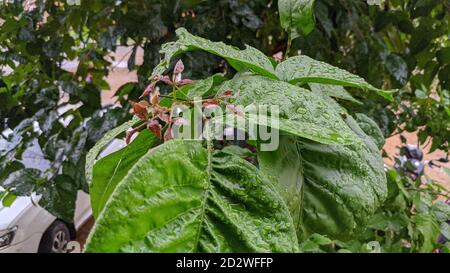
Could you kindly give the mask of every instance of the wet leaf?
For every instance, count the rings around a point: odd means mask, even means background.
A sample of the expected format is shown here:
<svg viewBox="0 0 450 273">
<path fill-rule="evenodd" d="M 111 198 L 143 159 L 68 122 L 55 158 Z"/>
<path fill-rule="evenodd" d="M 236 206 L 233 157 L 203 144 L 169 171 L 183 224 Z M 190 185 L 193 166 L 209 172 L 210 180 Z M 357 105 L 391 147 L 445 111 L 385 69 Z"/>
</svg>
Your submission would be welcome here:
<svg viewBox="0 0 450 273">
<path fill-rule="evenodd" d="M 268 126 L 278 130 L 284 133 L 294 135 L 322 143 L 331 144 L 349 144 L 361 141 L 345 123 L 342 119 L 339 113 L 334 110 L 322 97 L 310 91 L 282 81 L 273 80 L 259 76 L 241 74 L 236 76 L 233 80 L 227 82 L 220 88 L 224 91 L 231 89 L 240 91 L 227 100 L 231 105 L 247 107 L 262 105 L 268 106 L 269 111 L 271 106 L 277 106 L 279 110 L 278 124 L 270 124 L 270 113 L 264 113 L 269 118 L 262 118 L 250 113 L 245 114 L 246 119 L 251 120 L 262 126 Z M 234 122 L 233 119 L 227 119 L 222 122 Z M 223 91 L 219 91 L 219 96 Z"/>
<path fill-rule="evenodd" d="M 248 45 L 245 50 L 240 50 L 232 46 L 227 45 L 221 42 L 213 42 L 208 40 L 191 34 L 184 28 L 180 28 L 176 31 L 178 39 L 176 42 L 164 44 L 161 52 L 164 54 L 164 58 L 158 66 L 153 71 L 154 76 L 163 74 L 169 67 L 171 59 L 182 53 L 197 50 L 202 50 L 226 59 L 230 64 L 234 68 L 238 71 L 246 70 L 250 70 L 262 75 L 272 78 L 276 78 L 274 68 L 272 63 L 268 57 L 258 50 Z"/>
<path fill-rule="evenodd" d="M 362 78 L 349 72 L 326 63 L 315 60 L 307 56 L 303 55 L 301 56 L 291 57 L 277 66 L 276 73 L 280 79 L 294 84 L 297 83 L 316 83 L 338 85 L 358 88 L 372 91 L 389 100 L 392 100 L 392 92 L 379 89 L 374 87 L 368 83 Z"/>
<path fill-rule="evenodd" d="M 148 150 L 157 143 L 156 137 L 149 131 L 143 130 L 133 141 L 123 148 L 102 158 L 96 162 L 93 168 L 93 175 L 89 190 L 91 201 L 91 205 L 94 217 L 98 218 L 106 203 L 114 191 L 116 187 L 138 160 L 147 153 Z"/>
<path fill-rule="evenodd" d="M 200 141 L 187 141 L 173 140 L 162 145 L 152 152 L 148 153 L 139 160 L 119 184 L 97 220 L 86 247 L 86 252 L 297 252 L 298 244 L 291 218 L 284 203 L 272 184 L 259 174 L 255 167 L 239 157 L 203 148 Z"/>
<path fill-rule="evenodd" d="M 315 24 L 314 14 L 313 12 L 314 0 L 278 0 L 278 6 L 280 17 L 281 26 L 282 26 L 284 30 L 288 32 L 291 39 L 294 39 L 301 36 L 305 36 L 309 34 L 314 28 Z"/>
</svg>

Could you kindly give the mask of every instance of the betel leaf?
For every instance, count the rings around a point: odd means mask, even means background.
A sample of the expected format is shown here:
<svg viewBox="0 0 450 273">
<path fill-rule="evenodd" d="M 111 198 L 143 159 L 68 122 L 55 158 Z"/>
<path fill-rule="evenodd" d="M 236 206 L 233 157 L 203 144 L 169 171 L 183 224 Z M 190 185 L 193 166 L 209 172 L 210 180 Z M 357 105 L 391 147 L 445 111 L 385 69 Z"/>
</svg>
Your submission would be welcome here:
<svg viewBox="0 0 450 273">
<path fill-rule="evenodd" d="M 254 48 L 247 45 L 246 49 L 244 50 L 225 44 L 222 42 L 215 42 L 190 34 L 185 28 L 179 28 L 176 32 L 178 39 L 176 42 L 164 44 L 161 51 L 164 55 L 164 57 L 159 64 L 153 71 L 152 76 L 163 74 L 169 67 L 171 60 L 178 55 L 189 51 L 202 50 L 226 59 L 231 66 L 238 71 L 249 70 L 253 71 L 258 74 L 272 78 L 276 78 L 273 64 L 265 54 Z"/>
<path fill-rule="evenodd" d="M 282 81 L 274 80 L 259 76 L 244 74 L 238 74 L 230 81 L 224 83 L 219 92 L 230 89 L 234 91 L 233 96 L 228 100 L 232 103 L 243 108 L 260 105 L 273 106 L 279 106 L 279 124 L 276 128 L 273 124 L 269 124 L 268 119 L 260 118 L 250 114 L 245 116 L 258 124 L 271 127 L 285 133 L 316 141 L 321 143 L 334 144 L 349 144 L 359 140 L 355 135 L 348 127 L 337 112 L 325 102 L 323 101 L 322 97 L 307 90 Z"/>
<path fill-rule="evenodd" d="M 347 71 L 323 62 L 315 60 L 305 55 L 292 57 L 281 63 L 276 68 L 276 73 L 279 79 L 295 84 L 298 83 L 317 83 L 337 85 L 364 89 L 377 92 L 381 96 L 389 100 L 392 100 L 391 91 L 387 91 L 376 88 L 369 84 L 362 78 Z"/>
<path fill-rule="evenodd" d="M 120 135 L 125 133 L 127 129 L 131 128 L 134 125 L 139 121 L 137 117 L 133 117 L 133 119 L 107 132 L 89 151 L 86 157 L 86 168 L 85 166 L 86 181 L 89 186 L 92 180 L 92 175 L 93 167 L 97 158 L 99 154 L 105 147 L 109 143 L 114 139 Z"/>
<path fill-rule="evenodd" d="M 300 238 L 304 238 L 314 233 L 326 234 L 334 238 L 347 239 L 354 235 L 361 230 L 380 205 L 385 200 L 387 192 L 386 180 L 383 170 L 383 163 L 377 147 L 370 138 L 365 135 L 353 118 L 348 116 L 346 121 L 362 141 L 349 145 L 328 145 L 315 142 L 302 138 L 284 137 L 280 139 L 280 147 L 277 151 L 269 152 L 258 152 L 258 159 L 262 172 L 276 174 L 270 176 L 276 184 L 281 185 L 281 192 L 289 206 Z M 299 200 L 296 206 L 288 200 Z M 284 166 L 285 162 L 292 162 L 286 167 Z M 300 161 L 293 165 L 292 160 Z M 302 194 L 298 196 L 299 188 Z M 289 150 L 283 147 L 292 147 Z"/>
<path fill-rule="evenodd" d="M 93 167 L 93 175 L 89 190 L 91 201 L 93 214 L 96 219 L 103 209 L 107 201 L 119 182 L 123 179 L 130 169 L 140 158 L 146 154 L 151 147 L 157 143 L 156 137 L 148 130 L 143 130 L 132 142 L 123 148 L 109 155 L 98 160 Z"/>
<path fill-rule="evenodd" d="M 261 175 L 253 165 L 237 156 L 213 151 L 210 143 L 205 149 L 200 141 L 190 141 L 174 140 L 157 147 L 154 151 L 143 156 L 128 173 L 118 186 L 97 221 L 86 247 L 86 252 L 294 252 L 298 250 L 298 243 L 290 214 L 274 186 Z"/>
<path fill-rule="evenodd" d="M 289 33 L 290 39 L 294 39 L 301 36 L 305 36 L 309 34 L 314 28 L 315 24 L 314 14 L 313 12 L 314 0 L 278 0 L 278 7 L 280 15 L 280 20 L 282 28 Z"/>
</svg>

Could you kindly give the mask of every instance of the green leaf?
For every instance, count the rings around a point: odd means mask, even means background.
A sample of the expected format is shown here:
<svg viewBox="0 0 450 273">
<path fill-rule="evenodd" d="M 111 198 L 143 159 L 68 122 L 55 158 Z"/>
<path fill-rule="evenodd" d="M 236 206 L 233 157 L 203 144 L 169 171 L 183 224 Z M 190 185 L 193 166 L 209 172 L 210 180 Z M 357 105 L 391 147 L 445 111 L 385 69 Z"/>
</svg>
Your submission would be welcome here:
<svg viewBox="0 0 450 273">
<path fill-rule="evenodd" d="M 397 54 L 391 53 L 390 55 L 386 57 L 386 60 L 384 64 L 387 70 L 396 81 L 403 85 L 404 85 L 407 79 L 408 75 L 408 68 L 407 64 L 403 58 Z"/>
<path fill-rule="evenodd" d="M 232 46 L 227 45 L 222 42 L 215 42 L 190 34 L 185 28 L 179 28 L 176 32 L 178 39 L 176 42 L 163 45 L 161 52 L 164 56 L 163 60 L 160 63 L 153 71 L 152 76 L 161 75 L 168 69 L 171 61 L 175 56 L 189 51 L 202 50 L 226 59 L 231 66 L 238 71 L 250 70 L 261 75 L 272 78 L 276 78 L 273 64 L 265 54 L 254 48 L 248 45 L 244 51 Z"/>
<path fill-rule="evenodd" d="M 235 145 L 229 145 L 231 146 L 227 146 L 222 149 L 221 152 L 224 153 L 237 156 L 243 158 L 253 157 L 254 155 L 251 151 L 245 148 Z"/>
<path fill-rule="evenodd" d="M 435 248 L 437 239 L 440 233 L 440 227 L 438 223 L 434 217 L 430 214 L 426 213 L 419 213 L 413 216 L 412 220 L 415 224 L 417 229 L 421 236 L 421 243 L 419 251 L 423 253 L 428 253 L 432 252 Z"/>
<path fill-rule="evenodd" d="M 37 194 L 42 196 L 38 204 L 47 210 L 54 216 L 67 222 L 68 223 L 72 223 L 74 219 L 75 207 L 77 196 L 78 186 L 69 176 L 65 175 L 59 175 L 52 181 L 53 185 L 50 187 L 38 188 L 36 192 Z"/>
<path fill-rule="evenodd" d="M 89 190 L 91 201 L 91 205 L 94 217 L 97 218 L 104 207 L 107 201 L 119 182 L 125 177 L 128 172 L 141 157 L 145 155 L 148 151 L 157 141 L 156 137 L 148 130 L 143 130 L 132 142 L 125 147 L 97 161 L 93 168 L 93 175 Z"/>
<path fill-rule="evenodd" d="M 450 207 L 447 203 L 440 201 L 438 201 L 434 203 L 433 202 L 432 209 L 433 214 L 439 222 L 445 222 L 449 220 L 450 218 Z"/>
<path fill-rule="evenodd" d="M 193 83 L 179 88 L 176 92 L 177 97 L 183 99 L 192 99 L 200 97 L 205 97 L 215 95 L 215 91 L 216 87 L 220 85 L 224 80 L 225 82 L 225 77 L 221 74 L 216 74 L 206 79 L 196 81 Z"/>
<path fill-rule="evenodd" d="M 281 135 L 278 149 L 275 151 L 266 152 L 258 151 L 257 156 L 260 169 L 271 181 L 276 181 L 275 185 L 284 199 L 290 211 L 293 218 L 293 221 L 296 226 L 296 230 L 300 230 L 301 219 L 301 208 L 299 205 L 302 201 L 303 169 L 302 159 L 297 146 L 297 138 L 293 136 Z"/>
<path fill-rule="evenodd" d="M 290 39 L 294 39 L 298 37 L 307 35 L 314 29 L 315 23 L 314 15 L 313 10 L 314 0 L 278 0 L 278 7 L 280 15 L 280 20 L 282 28 L 289 33 Z"/>
<path fill-rule="evenodd" d="M 440 228 L 441 226 L 441 231 L 442 235 L 448 239 L 449 241 L 450 239 L 450 224 L 449 224 L 445 222 L 443 222 L 442 224 L 441 222 Z"/>
<path fill-rule="evenodd" d="M 0 186 L 1 186 L 7 190 L 12 191 L 15 195 L 22 196 L 26 196 L 30 195 L 37 186 L 37 182 L 41 175 L 41 171 L 36 169 L 25 168 L 15 171 L 11 172 L 8 177 L 0 182 Z"/>
<path fill-rule="evenodd" d="M 309 85 L 312 91 L 315 92 L 339 99 L 353 102 L 357 104 L 361 105 L 362 103 L 356 99 L 347 91 L 342 86 L 330 85 L 323 84 L 309 83 Z"/>
<path fill-rule="evenodd" d="M 409 219 L 407 215 L 402 212 L 397 213 L 392 215 L 387 215 L 384 213 L 380 212 L 376 214 L 370 219 L 370 220 L 367 226 L 368 228 L 385 231 L 387 230 L 399 232 L 402 228 L 406 228 L 407 227 L 409 223 Z"/>
<path fill-rule="evenodd" d="M 347 71 L 333 66 L 329 64 L 315 60 L 305 55 L 292 57 L 283 62 L 276 67 L 276 74 L 280 79 L 294 84 L 297 83 L 317 83 L 337 85 L 351 87 L 359 88 L 376 92 L 381 96 L 389 100 L 392 100 L 391 91 L 385 91 L 374 87 L 368 83 L 362 78 Z"/>
<path fill-rule="evenodd" d="M 134 125 L 139 121 L 135 116 L 133 119 L 109 131 L 98 141 L 96 143 L 89 151 L 86 157 L 86 166 L 85 171 L 86 177 L 86 181 L 88 185 L 91 183 L 93 174 L 93 167 L 97 158 L 99 154 L 104 148 L 109 143 L 120 135 L 125 133 L 127 129 L 131 128 Z"/>
<path fill-rule="evenodd" d="M 10 192 L 8 193 L 6 193 L 4 197 L 0 200 L 3 206 L 5 207 L 9 207 L 13 204 L 17 197 L 16 195 Z"/>
<path fill-rule="evenodd" d="M 282 194 L 289 206 L 298 231 L 299 238 L 306 238 L 309 234 L 318 233 L 328 235 L 334 238 L 348 239 L 358 233 L 365 225 L 385 199 L 387 194 L 386 179 L 383 170 L 383 161 L 376 146 L 364 133 L 349 115 L 346 121 L 349 125 L 362 140 L 350 145 L 327 145 L 300 138 L 281 138 L 280 148 L 274 152 L 258 152 L 258 159 L 262 171 L 266 173 L 272 173 L 276 176 L 275 183 L 286 187 Z M 300 200 L 296 208 L 291 200 Z M 297 195 L 301 188 L 301 196 Z"/>
<path fill-rule="evenodd" d="M 303 237 L 313 233 L 319 233 L 344 238 L 356 233 L 356 229 L 362 227 L 373 214 L 386 197 L 387 189 L 382 160 L 377 146 L 364 132 L 352 117 L 345 114 L 345 110 L 340 110 L 338 104 L 331 99 L 325 101 L 322 96 L 284 82 L 272 80 L 257 76 L 239 75 L 232 80 L 225 83 L 222 89 L 238 90 L 230 100 L 231 103 L 245 107 L 252 105 L 280 105 L 280 125 L 278 129 L 289 136 L 281 136 L 278 150 L 271 152 L 258 152 L 258 160 L 261 170 L 282 189 L 280 192 L 288 206 L 299 234 Z M 286 123 L 293 127 L 284 127 Z M 334 145 L 343 143 L 347 145 Z"/>
<path fill-rule="evenodd" d="M 349 144 L 359 140 L 355 134 L 351 131 L 336 111 L 318 95 L 308 90 L 280 81 L 268 79 L 264 77 L 251 75 L 247 75 L 239 74 L 232 80 L 224 83 L 219 93 L 228 89 L 235 91 L 229 102 L 245 107 L 264 105 L 271 106 L 279 106 L 279 127 L 269 123 L 267 119 L 259 118 L 255 115 L 249 114 L 245 117 L 260 125 L 269 126 L 282 132 L 323 143 L 332 144 Z M 224 122 L 229 122 L 229 117 Z"/>
<path fill-rule="evenodd" d="M 356 113 L 358 114 L 355 114 L 355 119 L 357 122 L 359 126 L 364 132 L 366 135 L 370 137 L 380 150 L 381 150 L 385 143 L 385 140 L 383 134 L 381 130 L 375 122 L 375 121 L 370 118 L 364 114 L 360 113 Z"/>
<path fill-rule="evenodd" d="M 436 55 L 437 59 L 441 65 L 449 64 L 450 62 L 450 47 L 444 47 L 446 48 L 442 48 L 436 52 Z"/>
<path fill-rule="evenodd" d="M 206 150 L 199 141 L 188 141 L 174 140 L 164 144 L 142 157 L 127 174 L 117 187 L 97 221 L 86 247 L 86 252 L 294 252 L 298 250 L 298 243 L 292 221 L 286 206 L 272 184 L 259 174 L 255 167 L 239 157 L 219 152 L 213 153 L 210 144 Z"/>
<path fill-rule="evenodd" d="M 321 249 L 321 246 L 325 246 L 330 245 L 334 242 L 332 240 L 325 236 L 320 234 L 312 234 L 312 235 L 305 240 L 305 241 L 300 244 L 300 252 L 308 252 L 321 253 L 326 252 Z"/>
</svg>

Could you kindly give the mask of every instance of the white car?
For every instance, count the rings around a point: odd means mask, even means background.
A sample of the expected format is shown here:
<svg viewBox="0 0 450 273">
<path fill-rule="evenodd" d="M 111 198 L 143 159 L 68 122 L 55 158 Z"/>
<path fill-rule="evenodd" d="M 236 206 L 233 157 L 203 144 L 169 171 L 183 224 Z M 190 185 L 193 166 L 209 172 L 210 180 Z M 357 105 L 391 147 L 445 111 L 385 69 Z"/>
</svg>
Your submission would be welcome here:
<svg viewBox="0 0 450 273">
<path fill-rule="evenodd" d="M 65 222 L 57 218 L 39 205 L 37 205 L 40 197 L 33 194 L 27 197 L 19 197 L 14 201 L 10 207 L 3 207 L 0 201 L 0 253 L 20 252 L 31 253 L 29 252 L 55 253 L 66 252 L 68 242 L 75 240 L 77 231 L 92 215 L 89 195 L 81 191 L 78 191 L 74 218 L 72 223 Z M 23 163 L 28 167 L 32 167 L 41 169 L 45 169 L 47 164 L 41 157 L 39 148 L 34 145 L 23 153 Z M 126 141 L 115 139 L 100 153 L 99 158 L 106 156 L 124 147 Z"/>
<path fill-rule="evenodd" d="M 76 231 L 91 217 L 92 213 L 89 197 L 86 193 L 79 190 L 76 205 L 75 215 L 73 223 L 67 223 L 55 217 L 46 210 L 38 205 L 39 197 L 33 194 L 31 197 L 19 197 L 14 201 L 10 207 L 3 207 L 0 203 L 0 253 L 9 253 L 13 252 L 30 253 L 38 252 L 45 253 L 55 253 L 66 252 L 66 248 L 68 243 L 76 238 Z"/>
</svg>

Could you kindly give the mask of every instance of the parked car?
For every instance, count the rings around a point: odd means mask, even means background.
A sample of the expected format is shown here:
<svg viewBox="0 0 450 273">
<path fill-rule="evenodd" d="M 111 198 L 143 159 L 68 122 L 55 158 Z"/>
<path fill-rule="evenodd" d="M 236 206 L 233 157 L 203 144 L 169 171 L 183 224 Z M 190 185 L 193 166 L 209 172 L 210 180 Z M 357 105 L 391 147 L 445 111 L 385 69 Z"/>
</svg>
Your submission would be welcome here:
<svg viewBox="0 0 450 273">
<path fill-rule="evenodd" d="M 10 207 L 3 207 L 0 203 L 0 253 L 23 252 L 28 253 L 32 252 L 51 253 L 57 253 L 66 252 L 66 248 L 68 243 L 76 238 L 76 231 L 91 217 L 92 213 L 90 206 L 89 196 L 85 193 L 79 190 L 76 205 L 75 216 L 72 223 L 68 223 L 58 219 L 38 204 L 40 197 L 35 195 L 24 197 L 19 197 L 14 201 Z"/>
<path fill-rule="evenodd" d="M 66 252 L 67 244 L 76 238 L 76 234 L 80 227 L 92 216 L 89 195 L 79 190 L 77 197 L 75 213 L 73 222 L 69 223 L 59 219 L 40 206 L 38 205 L 40 196 L 35 195 L 18 197 L 9 207 L 5 207 L 0 203 L 0 253 L 23 252 L 57 253 Z M 28 167 L 43 169 L 47 168 L 48 162 L 38 157 L 41 152 L 39 146 L 33 145 L 24 152 L 22 163 Z M 114 140 L 100 153 L 99 158 L 103 157 L 120 149 L 125 146 L 125 141 L 116 139 Z"/>
</svg>

